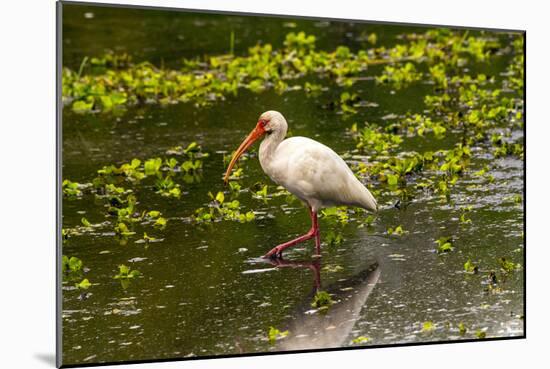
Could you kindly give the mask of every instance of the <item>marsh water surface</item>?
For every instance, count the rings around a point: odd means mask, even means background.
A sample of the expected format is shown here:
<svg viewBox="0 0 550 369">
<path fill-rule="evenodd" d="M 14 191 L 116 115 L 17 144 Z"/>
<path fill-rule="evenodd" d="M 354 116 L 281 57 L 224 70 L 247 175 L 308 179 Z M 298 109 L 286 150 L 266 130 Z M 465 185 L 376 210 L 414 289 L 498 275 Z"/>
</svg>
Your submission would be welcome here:
<svg viewBox="0 0 550 369">
<path fill-rule="evenodd" d="M 320 220 L 321 238 L 331 231 L 342 236 L 341 244 L 323 244 L 321 260 L 314 261 L 312 241 L 286 251 L 283 262 L 269 262 L 258 258 L 274 246 L 307 231 L 310 225 L 306 209 L 298 202 L 274 194 L 280 191 L 262 171 L 254 150 L 243 163 L 242 189 L 268 187 L 267 198 L 252 196 L 250 189 L 237 195 L 242 207 L 256 214 L 252 222 L 223 221 L 201 224 L 190 221 L 197 208 L 209 206 L 208 192 L 231 195 L 223 185 L 224 157 L 234 151 L 264 110 L 276 109 L 286 116 L 292 135 L 310 137 L 331 147 L 352 165 L 369 160 L 355 151 L 356 143 L 349 131 L 353 123 L 374 122 L 382 126 L 397 122 L 406 112 L 425 113 L 423 97 L 434 87 L 422 81 L 400 90 L 373 80 L 383 67 L 374 65 L 351 89 L 370 103 L 350 117 L 326 106 L 339 97 L 343 89 L 335 84 L 318 96 L 309 96 L 303 89 L 279 94 L 269 89 L 258 94 L 246 90 L 199 108 L 190 103 L 130 105 L 123 112 L 83 114 L 63 109 L 63 178 L 82 183 L 91 182 L 101 167 L 164 156 L 171 147 L 197 142 L 206 154 L 201 172 L 191 181 L 176 177 L 182 191 L 180 199 L 160 196 L 154 189 L 154 181 L 146 180 L 133 187 L 139 209 L 160 210 L 168 222 L 164 229 L 152 229 L 136 224 L 136 234 L 121 242 L 109 225 L 69 238 L 63 245 L 63 254 L 80 258 L 92 287 L 82 291 L 66 281 L 63 291 L 63 360 L 65 364 L 175 358 L 358 345 L 356 338 L 363 337 L 362 345 L 370 345 L 521 336 L 524 328 L 523 207 L 511 198 L 523 195 L 524 167 L 523 159 L 512 156 L 496 158 L 486 152 L 483 142 L 472 148 L 471 170 L 462 175 L 450 192 L 450 202 L 427 192 L 418 192 L 406 206 L 394 206 L 400 198 L 390 192 L 379 193 L 380 211 L 371 226 L 361 223 L 366 213 L 350 211 L 348 222 L 332 222 L 326 217 Z M 398 44 L 400 34 L 425 31 L 421 28 L 266 18 L 260 22 L 252 18 L 179 13 L 64 6 L 63 65 L 77 70 L 85 56 L 100 56 L 108 49 L 130 54 L 136 59 L 176 68 L 182 59 L 227 53 L 233 31 L 235 54 L 243 54 L 259 41 L 279 46 L 288 32 L 298 29 L 317 36 L 317 49 L 333 50 L 335 45 L 347 45 L 353 52 L 368 46 L 364 35 L 378 34 L 377 46 Z M 63 228 L 79 227 L 84 216 L 92 225 L 107 221 L 103 202 L 92 195 L 63 199 Z M 427 136 L 404 141 L 402 147 L 420 152 L 451 148 L 459 134 L 450 134 L 440 140 Z M 511 56 L 495 55 L 490 62 L 469 65 L 475 70 L 501 79 Z M 334 303 L 325 315 L 310 307 L 316 288 L 331 293 Z M 121 263 L 141 273 L 123 286 L 115 276 Z M 438 254 L 436 240 L 452 235 L 453 251 Z M 518 264 L 519 270 L 503 274 L 498 267 L 501 257 Z M 290 333 L 271 344 L 267 337 L 270 326 Z M 472 174 L 487 164 L 491 182 Z M 467 273 L 463 266 L 468 259 L 479 267 L 477 273 Z M 161 242 L 138 243 L 144 231 Z M 467 215 L 471 222 L 460 222 L 461 208 L 472 205 Z M 388 228 L 400 225 L 405 234 L 388 234 Z M 522 128 L 514 128 L 511 137 L 523 138 Z M 383 185 L 371 180 L 365 184 L 372 190 Z M 498 279 L 498 287 L 493 287 L 492 271 Z"/>
</svg>

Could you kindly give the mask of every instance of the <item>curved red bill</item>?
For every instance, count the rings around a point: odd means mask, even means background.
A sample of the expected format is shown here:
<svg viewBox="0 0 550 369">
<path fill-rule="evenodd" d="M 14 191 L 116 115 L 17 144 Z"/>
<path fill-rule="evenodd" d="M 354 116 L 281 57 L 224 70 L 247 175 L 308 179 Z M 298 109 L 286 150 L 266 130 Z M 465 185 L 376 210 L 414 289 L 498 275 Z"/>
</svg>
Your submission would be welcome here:
<svg viewBox="0 0 550 369">
<path fill-rule="evenodd" d="M 227 184 L 232 170 L 235 164 L 243 153 L 259 138 L 265 134 L 265 129 L 259 121 L 256 126 L 245 139 L 238 148 L 234 154 L 228 167 L 224 177 L 224 182 Z"/>
</svg>

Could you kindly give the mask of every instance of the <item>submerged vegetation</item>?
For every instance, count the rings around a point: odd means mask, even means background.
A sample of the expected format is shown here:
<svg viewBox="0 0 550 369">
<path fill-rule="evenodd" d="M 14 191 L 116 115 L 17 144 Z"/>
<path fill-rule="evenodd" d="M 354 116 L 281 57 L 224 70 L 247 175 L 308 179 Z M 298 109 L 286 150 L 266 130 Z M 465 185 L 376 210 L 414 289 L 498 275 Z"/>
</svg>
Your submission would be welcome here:
<svg viewBox="0 0 550 369">
<path fill-rule="evenodd" d="M 282 48 L 276 49 L 270 44 L 259 44 L 250 48 L 247 55 L 237 56 L 231 54 L 207 57 L 203 59 L 185 60 L 180 70 L 159 68 L 148 62 L 134 63 L 129 55 L 106 54 L 102 57 L 92 58 L 90 64 L 85 57 L 78 71 L 63 68 L 63 98 L 76 112 L 109 111 L 128 104 L 155 102 L 165 104 L 188 102 L 201 106 L 237 93 L 242 88 L 259 93 L 270 87 L 281 93 L 298 88 L 305 88 L 309 91 L 319 90 L 310 83 L 306 85 L 294 84 L 301 78 L 312 74 L 334 81 L 337 85 L 351 87 L 360 75 L 373 65 L 386 64 L 382 74 L 375 79 L 380 83 L 390 83 L 396 88 L 401 88 L 422 78 L 422 74 L 411 61 L 431 64 L 430 72 L 440 85 L 447 86 L 447 79 L 444 75 L 445 65 L 454 68 L 464 65 L 468 59 L 485 60 L 498 45 L 496 41 L 445 30 L 436 30 L 417 35 L 407 43 L 388 48 L 381 46 L 353 53 L 347 46 L 340 46 L 331 52 L 316 50 L 316 37 L 302 32 L 287 34 Z M 348 93 L 342 100 L 343 110 L 349 113 L 356 112 L 347 103 L 353 95 Z M 515 79 L 510 85 L 520 87 Z M 521 73 L 515 68 L 510 73 Z"/>
</svg>

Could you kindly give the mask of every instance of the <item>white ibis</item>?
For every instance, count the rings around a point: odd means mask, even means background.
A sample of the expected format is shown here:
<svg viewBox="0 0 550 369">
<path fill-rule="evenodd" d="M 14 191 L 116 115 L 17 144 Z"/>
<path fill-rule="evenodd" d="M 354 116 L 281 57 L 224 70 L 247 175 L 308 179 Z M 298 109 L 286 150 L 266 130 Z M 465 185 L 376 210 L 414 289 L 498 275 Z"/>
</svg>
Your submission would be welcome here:
<svg viewBox="0 0 550 369">
<path fill-rule="evenodd" d="M 281 257 L 282 251 L 301 242 L 314 238 L 316 243 L 316 254 L 320 257 L 320 236 L 317 213 L 322 208 L 341 205 L 357 206 L 372 211 L 377 211 L 377 203 L 373 196 L 363 184 L 356 178 L 351 170 L 344 161 L 330 148 L 314 140 L 304 137 L 293 137 L 285 139 L 288 126 L 286 121 L 282 114 L 276 111 L 266 111 L 260 117 L 256 126 L 241 144 L 234 154 L 225 174 L 224 180 L 227 184 L 232 168 L 239 158 L 255 141 L 265 135 L 259 150 L 259 158 L 262 169 L 275 183 L 282 186 L 302 201 L 308 208 L 312 223 L 311 228 L 306 234 L 277 246 L 263 256 L 267 258 Z"/>
</svg>

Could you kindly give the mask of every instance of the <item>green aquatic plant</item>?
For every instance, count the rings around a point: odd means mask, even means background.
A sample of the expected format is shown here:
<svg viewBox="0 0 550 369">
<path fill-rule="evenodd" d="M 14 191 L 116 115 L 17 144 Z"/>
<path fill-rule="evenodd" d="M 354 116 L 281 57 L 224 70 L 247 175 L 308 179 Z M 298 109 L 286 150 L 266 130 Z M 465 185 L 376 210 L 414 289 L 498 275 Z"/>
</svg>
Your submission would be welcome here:
<svg viewBox="0 0 550 369">
<path fill-rule="evenodd" d="M 112 278 L 117 279 L 132 279 L 142 274 L 137 270 L 133 269 L 129 267 L 123 264 L 122 264 L 118 266 L 119 270 L 117 274 Z"/>
<path fill-rule="evenodd" d="M 196 209 L 194 214 L 192 216 L 193 220 L 198 223 L 205 223 L 215 221 L 214 209 L 211 207 L 206 208 L 204 207 L 199 207 L 201 208 Z"/>
<path fill-rule="evenodd" d="M 523 96 L 524 84 L 525 77 L 524 74 L 525 65 L 524 42 L 524 35 L 516 37 L 512 44 L 513 44 L 514 52 L 515 54 L 510 64 L 507 69 L 506 74 L 507 78 L 504 82 L 504 87 L 513 90 L 521 96 Z"/>
<path fill-rule="evenodd" d="M 363 128 L 358 128 L 357 124 L 353 124 L 351 128 L 351 132 L 357 143 L 356 147 L 363 151 L 372 150 L 376 153 L 387 153 L 389 150 L 397 148 L 404 139 L 398 135 L 383 132 L 382 128 L 366 123 Z"/>
<path fill-rule="evenodd" d="M 210 198 L 214 201 L 221 205 L 225 202 L 225 196 L 223 192 L 218 192 L 215 197 L 214 195 L 213 197 L 212 193 L 209 193 Z"/>
<path fill-rule="evenodd" d="M 225 196 L 223 192 L 218 192 L 215 197 L 211 192 L 209 195 L 212 201 L 208 205 L 208 207 L 201 207 L 195 210 L 195 212 L 192 217 L 193 220 L 198 223 L 212 222 L 214 221 L 229 220 L 241 222 L 250 222 L 255 219 L 255 215 L 253 211 L 249 211 L 244 213 L 240 211 L 240 202 L 237 200 L 229 201 L 225 201 Z"/>
<path fill-rule="evenodd" d="M 69 198 L 78 198 L 82 196 L 84 191 L 92 186 L 90 185 L 92 184 L 88 183 L 84 184 L 76 182 L 73 182 L 67 179 L 65 179 L 62 183 L 62 189 L 63 195 Z"/>
<path fill-rule="evenodd" d="M 101 197 L 107 196 L 108 197 L 113 197 L 124 196 L 129 194 L 133 192 L 133 190 L 131 189 L 124 189 L 126 188 L 120 186 L 116 186 L 115 184 L 108 183 L 104 185 L 106 186 L 101 187 L 101 186 L 96 188 L 96 196 Z"/>
<path fill-rule="evenodd" d="M 92 285 L 87 278 L 84 278 L 81 282 L 77 283 L 75 283 L 75 287 L 78 287 L 76 288 L 86 290 Z"/>
<path fill-rule="evenodd" d="M 204 163 L 200 160 L 196 160 L 192 161 L 193 160 L 187 160 L 181 164 L 180 168 L 183 172 L 188 173 L 195 173 L 202 169 L 202 163 Z"/>
<path fill-rule="evenodd" d="M 71 229 L 63 228 L 62 227 L 61 233 L 61 237 L 64 244 L 71 236 L 72 231 Z"/>
<path fill-rule="evenodd" d="M 71 272 L 72 273 L 77 273 L 81 271 L 82 271 L 83 264 L 82 260 L 74 256 L 70 257 L 70 258 L 64 254 L 62 257 L 62 272 L 65 273 Z"/>
<path fill-rule="evenodd" d="M 306 81 L 304 85 L 304 90 L 308 96 L 312 96 L 316 97 L 320 95 L 323 90 L 323 86 L 319 84 L 311 83 L 307 81 Z"/>
<path fill-rule="evenodd" d="M 141 244 L 145 244 L 145 248 L 148 248 L 149 244 L 152 243 L 161 242 L 165 239 L 159 238 L 155 238 L 157 237 L 150 236 L 145 232 L 144 231 L 143 236 L 141 239 L 135 241 L 135 243 Z"/>
<path fill-rule="evenodd" d="M 409 232 L 403 229 L 401 225 L 399 225 L 394 228 L 390 227 L 387 230 L 388 235 L 397 235 L 399 236 Z"/>
<path fill-rule="evenodd" d="M 115 227 L 114 229 L 116 234 L 121 237 L 125 238 L 129 236 L 134 235 L 136 232 L 131 231 L 125 223 L 121 222 L 119 222 Z"/>
<path fill-rule="evenodd" d="M 359 336 L 351 341 L 351 344 L 362 344 L 367 343 L 371 341 L 371 338 L 364 336 Z"/>
<path fill-rule="evenodd" d="M 478 266 L 473 263 L 472 263 L 470 259 L 468 259 L 464 265 L 464 271 L 468 273 L 477 274 L 479 269 Z"/>
<path fill-rule="evenodd" d="M 367 227 L 372 227 L 374 223 L 377 218 L 376 215 L 370 214 L 367 215 L 367 216 L 360 218 L 359 219 L 360 223 L 359 228 L 366 226 Z"/>
<path fill-rule="evenodd" d="M 338 104 L 343 113 L 346 114 L 352 115 L 357 113 L 356 105 L 360 100 L 359 96 L 355 93 L 350 93 L 346 91 L 342 93 L 341 92 L 340 98 L 338 102 Z"/>
<path fill-rule="evenodd" d="M 233 170 L 229 178 L 230 181 L 237 181 L 241 179 L 242 179 L 244 171 L 242 167 L 235 170 Z M 244 155 L 243 156 L 244 158 Z"/>
<path fill-rule="evenodd" d="M 94 181 L 94 184 L 97 186 L 103 183 L 111 183 L 111 181 L 117 181 L 118 178 L 132 182 L 138 182 L 146 176 L 140 168 L 141 160 L 137 159 L 133 159 L 130 163 L 124 163 L 117 167 L 114 165 L 105 166 L 101 169 L 97 171 L 98 175 Z"/>
<path fill-rule="evenodd" d="M 194 141 L 190 143 L 184 148 L 183 146 L 176 146 L 171 148 L 166 151 L 166 154 L 169 155 L 186 156 L 188 160 L 203 159 L 209 157 L 209 153 L 203 151 L 201 145 Z"/>
<path fill-rule="evenodd" d="M 463 336 L 467 333 L 467 328 L 464 323 L 460 322 L 458 325 L 459 333 L 462 337 Z"/>
<path fill-rule="evenodd" d="M 178 164 L 178 160 L 175 158 L 174 157 L 170 157 L 170 158 L 165 159 L 164 163 L 168 168 L 169 171 L 173 172 Z"/>
<path fill-rule="evenodd" d="M 241 191 L 242 187 L 238 182 L 233 181 L 229 181 L 228 184 L 229 184 L 229 188 L 232 193 L 238 193 Z"/>
<path fill-rule="evenodd" d="M 476 330 L 475 334 L 478 339 L 482 339 L 486 338 L 486 332 L 483 330 L 480 329 Z"/>
<path fill-rule="evenodd" d="M 338 265 L 327 265 L 321 269 L 329 273 L 334 273 L 339 272 L 345 269 L 342 266 Z"/>
<path fill-rule="evenodd" d="M 149 159 L 144 162 L 144 172 L 146 176 L 150 176 L 159 175 L 160 171 L 163 161 L 161 158 L 158 157 L 156 158 Z"/>
<path fill-rule="evenodd" d="M 280 330 L 272 326 L 268 329 L 267 338 L 270 344 L 274 344 L 277 340 L 282 339 L 288 336 L 289 332 L 288 330 L 284 331 L 280 331 Z"/>
<path fill-rule="evenodd" d="M 88 228 L 92 227 L 92 224 L 84 217 L 81 218 L 81 223 L 82 223 L 84 227 Z"/>
<path fill-rule="evenodd" d="M 81 219 L 82 227 L 64 228 L 62 236 L 65 242 L 70 236 L 75 236 L 90 230 L 107 225 L 110 223 L 120 241 L 125 243 L 125 239 L 135 234 L 131 225 L 138 222 L 151 223 L 155 228 L 164 229 L 167 223 L 165 218 L 159 217 L 161 212 L 155 211 L 138 210 L 137 206 L 138 202 L 133 188 L 124 187 L 119 184 L 123 182 L 133 187 L 146 178 L 151 177 L 155 179 L 154 190 L 165 197 L 180 198 L 182 193 L 180 184 L 175 181 L 180 171 L 178 159 L 171 156 L 182 155 L 190 160 L 192 168 L 185 168 L 189 171 L 196 171 L 202 167 L 202 159 L 208 157 L 208 153 L 204 153 L 200 145 L 193 141 L 186 147 L 175 147 L 167 151 L 170 157 L 156 157 L 142 161 L 136 158 L 119 166 L 109 165 L 103 167 L 97 171 L 97 175 L 90 183 L 82 184 L 66 179 L 63 184 L 64 193 L 71 197 L 81 197 L 86 194 L 91 193 L 104 204 L 107 216 L 116 218 L 114 224 L 108 221 L 92 225 L 85 217 Z M 251 215 L 247 214 L 244 219 L 251 219 Z M 186 160 L 182 165 L 185 167 Z"/>
<path fill-rule="evenodd" d="M 284 46 L 289 50 L 295 51 L 299 54 L 307 54 L 311 51 L 315 49 L 315 45 L 316 37 L 313 35 L 308 35 L 304 32 L 300 32 L 296 33 L 292 32 L 285 37 Z"/>
<path fill-rule="evenodd" d="M 155 184 L 155 188 L 156 192 L 164 197 L 169 197 L 180 198 L 181 194 L 181 190 L 180 185 L 174 182 L 171 175 L 169 174 L 164 177 L 163 176 L 159 176 Z"/>
<path fill-rule="evenodd" d="M 497 260 L 501 269 L 504 273 L 510 273 L 518 270 L 521 269 L 521 265 L 518 263 L 514 263 L 510 261 L 503 257 L 502 257 Z"/>
<path fill-rule="evenodd" d="M 82 113 L 91 112 L 94 106 L 94 101 L 93 97 L 89 96 L 83 100 L 75 101 L 72 106 L 73 111 L 78 113 Z"/>
<path fill-rule="evenodd" d="M 399 89 L 407 86 L 408 85 L 421 79 L 422 75 L 420 72 L 418 72 L 414 64 L 410 62 L 408 62 L 401 66 L 395 66 L 389 65 L 384 68 L 382 75 L 376 77 L 376 82 L 382 84 L 390 84 L 394 88 Z"/>
<path fill-rule="evenodd" d="M 424 163 L 420 159 L 418 155 L 414 155 L 414 156 L 398 158 L 392 158 L 386 162 L 384 167 L 388 169 L 384 172 L 386 180 L 389 186 L 396 186 L 399 182 L 404 183 L 406 182 L 406 176 L 411 174 L 417 172 L 421 171 Z M 380 178 L 381 182 L 384 177 L 383 177 Z"/>
<path fill-rule="evenodd" d="M 69 281 L 75 283 L 75 287 L 80 288 L 86 289 L 89 285 L 87 287 L 87 278 L 86 281 L 82 280 L 83 274 L 85 271 L 82 260 L 74 256 L 69 257 L 63 254 L 61 262 L 63 281 Z M 82 283 L 82 287 L 78 285 Z M 81 282 L 77 282 L 81 280 Z"/>
<path fill-rule="evenodd" d="M 472 206 L 466 206 L 460 208 L 460 213 L 459 222 L 464 225 L 466 224 L 470 224 L 472 222 L 470 218 L 468 218 L 467 214 L 472 211 Z"/>
<path fill-rule="evenodd" d="M 159 211 L 155 210 L 150 210 L 152 211 L 148 211 L 145 215 L 147 215 L 145 216 L 151 219 L 155 219 L 159 217 L 159 216 L 163 214 Z"/>
<path fill-rule="evenodd" d="M 506 200 L 511 201 L 514 203 L 519 205 L 522 204 L 523 200 L 523 196 L 521 194 L 517 194 L 510 197 L 507 197 Z"/>
<path fill-rule="evenodd" d="M 154 242 L 158 240 L 157 238 L 149 236 L 148 235 L 145 231 L 143 235 L 143 240 L 147 242 Z"/>
<path fill-rule="evenodd" d="M 311 307 L 318 309 L 321 312 L 327 312 L 331 305 L 335 303 L 329 293 L 325 291 L 318 291 L 315 295 L 311 304 Z"/>
<path fill-rule="evenodd" d="M 410 135 L 414 135 L 423 136 L 427 133 L 432 132 L 436 139 L 441 139 L 445 137 L 447 130 L 443 121 L 438 121 L 434 122 L 430 117 L 419 114 L 408 115 L 401 125 L 402 129 L 406 129 L 406 132 Z"/>
<path fill-rule="evenodd" d="M 253 196 L 259 199 L 266 200 L 268 199 L 268 186 L 260 183 L 256 185 L 253 187 L 261 189 L 254 191 Z"/>
<path fill-rule="evenodd" d="M 190 102 L 200 107 L 238 93 L 239 89 L 248 89 L 256 94 L 273 87 L 279 94 L 296 89 L 289 82 L 310 74 L 330 79 L 340 86 L 351 86 L 360 75 L 371 65 L 386 64 L 384 71 L 376 80 L 380 83 L 388 83 L 398 88 L 417 81 L 421 76 L 412 62 L 434 64 L 446 60 L 450 65 L 467 64 L 467 59 L 458 57 L 458 53 L 471 56 L 476 60 L 485 60 L 491 50 L 498 46 L 482 37 L 464 37 L 465 32 L 451 31 L 434 36 L 429 31 L 413 40 L 407 40 L 390 48 L 381 47 L 353 52 L 346 46 L 340 46 L 331 52 L 316 50 L 315 44 L 316 38 L 303 32 L 286 34 L 282 49 L 277 49 L 269 44 L 252 46 L 245 55 L 237 56 L 232 53 L 215 56 L 205 55 L 203 60 L 189 59 L 182 60 L 182 67 L 174 69 L 160 68 L 148 62 L 134 63 L 130 57 L 111 54 L 90 58 L 105 62 L 91 63 L 92 68 L 82 68 L 78 71 L 62 68 L 62 93 L 64 102 L 71 105 L 73 111 L 80 113 L 107 111 L 115 112 L 126 105 L 156 102 L 163 104 Z M 125 62 L 106 62 L 119 60 Z M 437 75 L 435 68 L 432 74 Z M 311 92 L 311 84 L 307 87 Z"/>
<path fill-rule="evenodd" d="M 168 220 L 164 218 L 159 216 L 155 221 L 153 225 L 156 228 L 160 229 L 164 229 L 166 227 Z"/>
<path fill-rule="evenodd" d="M 203 163 L 203 158 L 209 157 L 208 153 L 204 153 L 200 145 L 195 142 L 191 142 L 185 149 L 181 146 L 177 146 L 170 149 L 166 152 L 168 155 L 172 155 L 183 156 L 187 158 L 179 166 L 179 170 L 187 175 L 191 174 L 195 174 L 201 170 Z M 167 159 L 166 160 L 170 171 L 174 171 L 176 170 L 178 163 L 177 159 L 173 158 Z M 189 179 L 191 177 L 184 177 Z"/>
<path fill-rule="evenodd" d="M 332 230 L 328 231 L 324 237 L 324 241 L 330 246 L 337 246 L 341 245 L 344 240 L 344 239 L 341 233 Z"/>
<path fill-rule="evenodd" d="M 448 78 L 446 74 L 446 68 L 445 63 L 439 63 L 429 67 L 429 70 L 430 76 L 436 86 L 443 89 L 447 89 L 448 87 Z"/>
<path fill-rule="evenodd" d="M 107 214 L 117 217 L 118 222 L 124 222 L 131 223 L 140 221 L 142 218 L 136 211 L 137 198 L 133 194 L 129 194 L 124 200 L 118 197 L 113 197 L 109 198 L 109 203 L 107 209 Z"/>
<path fill-rule="evenodd" d="M 446 151 L 443 162 L 439 168 L 440 171 L 445 172 L 450 179 L 457 174 L 462 174 L 469 164 L 469 160 L 471 156 L 471 150 L 469 146 L 465 146 L 459 143 L 453 149 Z"/>
<path fill-rule="evenodd" d="M 132 269 L 129 267 L 123 264 L 122 264 L 118 266 L 118 273 L 112 278 L 119 280 L 122 288 L 126 289 L 129 287 L 132 280 L 141 275 L 141 274 L 138 270 Z"/>
<path fill-rule="evenodd" d="M 450 107 L 452 100 L 451 96 L 447 93 L 442 93 L 435 95 L 428 95 L 424 96 L 424 103 L 427 108 L 432 111 L 440 113 L 448 111 Z"/>
<path fill-rule="evenodd" d="M 435 328 L 435 326 L 433 322 L 431 321 L 427 321 L 422 323 L 421 331 L 425 333 L 433 331 Z"/>
<path fill-rule="evenodd" d="M 442 237 L 433 242 L 438 243 L 437 253 L 442 254 L 442 253 L 446 253 L 452 251 L 454 248 L 453 244 L 452 237 Z"/>
<path fill-rule="evenodd" d="M 90 63 L 93 67 L 101 70 L 107 68 L 119 69 L 124 68 L 131 64 L 132 60 L 132 56 L 126 53 L 115 54 L 114 52 L 110 51 L 101 57 L 94 57 L 90 59 Z M 85 64 L 87 58 L 85 58 L 82 64 Z M 83 65 L 81 65 L 79 74 L 83 68 Z"/>
<path fill-rule="evenodd" d="M 497 158 L 502 157 L 511 156 L 515 156 L 522 160 L 523 160 L 524 156 L 524 145 L 521 143 L 514 143 L 506 142 L 502 140 L 495 144 L 494 145 L 493 155 Z"/>
<path fill-rule="evenodd" d="M 370 33 L 367 38 L 367 40 L 370 44 L 375 45 L 377 42 L 378 37 L 377 37 L 376 33 Z"/>
</svg>

